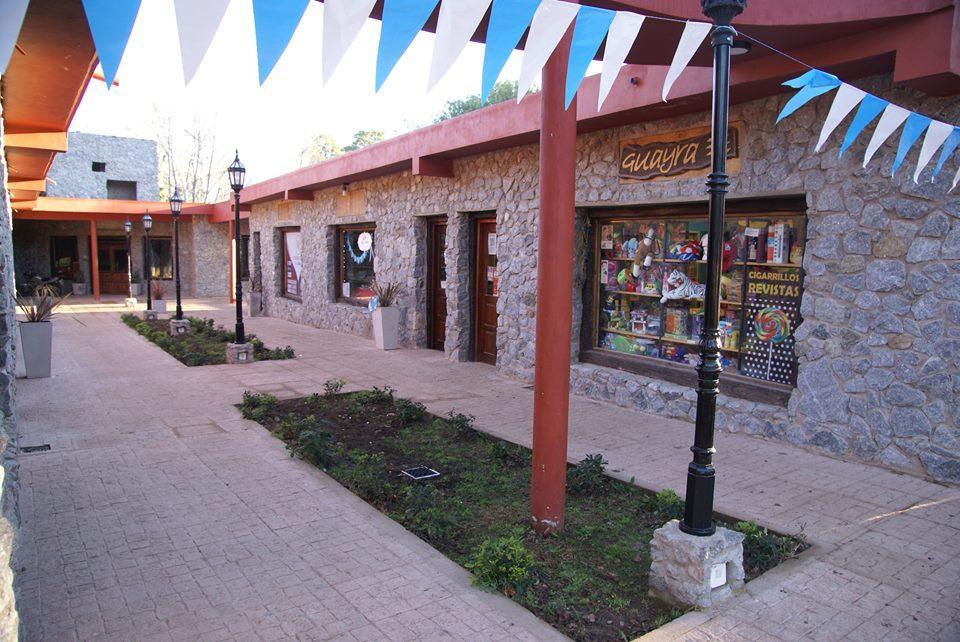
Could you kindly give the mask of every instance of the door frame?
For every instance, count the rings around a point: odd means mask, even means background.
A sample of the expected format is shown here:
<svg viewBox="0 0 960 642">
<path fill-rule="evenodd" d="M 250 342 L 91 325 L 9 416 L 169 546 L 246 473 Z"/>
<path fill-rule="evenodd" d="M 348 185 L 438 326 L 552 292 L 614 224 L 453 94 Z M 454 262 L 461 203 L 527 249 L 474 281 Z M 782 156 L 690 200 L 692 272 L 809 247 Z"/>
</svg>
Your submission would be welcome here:
<svg viewBox="0 0 960 642">
<path fill-rule="evenodd" d="M 471 293 L 470 318 L 471 333 L 470 344 L 470 361 L 479 362 L 478 355 L 479 337 L 482 326 L 480 322 L 480 299 L 481 287 L 485 285 L 485 275 L 480 268 L 481 257 L 478 250 L 479 230 L 480 224 L 486 222 L 493 222 L 497 228 L 497 213 L 493 211 L 485 211 L 472 214 L 470 224 L 470 289 Z"/>
<path fill-rule="evenodd" d="M 436 286 L 438 266 L 437 253 L 437 230 L 442 225 L 448 231 L 448 222 L 447 215 L 440 215 L 427 218 L 427 299 L 426 303 L 427 331 L 427 348 L 444 351 L 445 347 L 445 339 L 439 345 L 435 337 L 435 312 L 433 308 L 436 295 Z M 449 316 L 444 309 L 443 314 L 447 318 L 445 322 L 449 321 Z"/>
</svg>

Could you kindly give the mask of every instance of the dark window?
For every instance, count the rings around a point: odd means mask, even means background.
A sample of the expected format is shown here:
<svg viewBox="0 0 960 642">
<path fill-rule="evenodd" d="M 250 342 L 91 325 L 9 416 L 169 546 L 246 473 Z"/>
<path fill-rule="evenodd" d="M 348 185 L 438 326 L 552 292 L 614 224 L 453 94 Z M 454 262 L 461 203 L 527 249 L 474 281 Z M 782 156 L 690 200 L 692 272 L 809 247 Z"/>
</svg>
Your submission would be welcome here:
<svg viewBox="0 0 960 642">
<path fill-rule="evenodd" d="M 173 278 L 172 241 L 170 238 L 151 238 L 150 241 L 152 249 L 151 262 L 151 278 L 155 279 L 168 280 Z M 144 238 L 142 248 L 144 255 L 144 265 L 147 265 L 146 242 Z"/>
<path fill-rule="evenodd" d="M 302 292 L 301 232 L 299 228 L 288 228 L 281 230 L 282 256 L 283 263 L 282 268 L 281 294 L 287 297 L 300 300 Z"/>
<path fill-rule="evenodd" d="M 250 278 L 249 262 L 249 255 L 250 235 L 242 235 L 241 240 L 239 262 L 241 280 L 248 279 Z"/>
<path fill-rule="evenodd" d="M 137 200 L 137 183 L 132 181 L 107 180 L 107 198 L 115 200 Z"/>
<path fill-rule="evenodd" d="M 50 253 L 51 259 L 51 276 L 72 280 L 73 279 L 75 270 L 79 270 L 78 240 L 76 236 L 50 236 L 51 249 Z"/>
<path fill-rule="evenodd" d="M 92 171 L 100 173 L 105 172 L 106 168 L 106 162 L 92 162 Z"/>
<path fill-rule="evenodd" d="M 371 286 L 374 280 L 375 224 L 370 224 L 337 227 L 337 265 L 335 286 L 338 300 L 360 304 L 365 303 L 374 296 Z"/>
</svg>

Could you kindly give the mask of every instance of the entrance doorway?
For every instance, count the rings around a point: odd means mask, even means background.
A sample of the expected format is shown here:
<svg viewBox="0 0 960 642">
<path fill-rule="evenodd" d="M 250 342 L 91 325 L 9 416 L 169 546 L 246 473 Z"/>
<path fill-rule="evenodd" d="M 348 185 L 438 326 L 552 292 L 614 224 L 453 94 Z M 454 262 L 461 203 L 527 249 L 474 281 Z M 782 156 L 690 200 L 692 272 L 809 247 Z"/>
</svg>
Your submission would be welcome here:
<svg viewBox="0 0 960 642">
<path fill-rule="evenodd" d="M 437 350 L 444 350 L 447 311 L 446 294 L 446 273 L 445 254 L 447 221 L 445 216 L 429 220 L 428 249 L 428 290 L 427 295 L 428 347 Z"/>
<path fill-rule="evenodd" d="M 128 256 L 126 240 L 121 238 L 99 238 L 98 243 L 98 259 L 100 274 L 99 281 L 101 294 L 127 294 L 129 290 L 128 269 Z"/>
<path fill-rule="evenodd" d="M 497 329 L 498 321 L 497 304 L 499 288 L 499 277 L 497 263 L 498 244 L 495 217 L 478 218 L 475 222 L 475 242 L 476 254 L 474 280 L 475 303 L 473 325 L 475 330 L 474 343 L 474 360 L 496 366 L 497 348 Z"/>
</svg>

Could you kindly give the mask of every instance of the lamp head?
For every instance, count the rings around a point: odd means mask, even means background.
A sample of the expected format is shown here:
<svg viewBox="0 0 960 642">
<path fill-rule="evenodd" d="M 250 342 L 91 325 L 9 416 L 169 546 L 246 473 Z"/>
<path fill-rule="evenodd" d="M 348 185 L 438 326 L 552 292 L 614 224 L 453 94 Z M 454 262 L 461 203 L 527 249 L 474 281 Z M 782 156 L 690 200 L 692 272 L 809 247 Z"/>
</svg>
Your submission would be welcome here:
<svg viewBox="0 0 960 642">
<path fill-rule="evenodd" d="M 152 217 L 148 213 L 144 215 L 142 220 L 144 229 L 148 232 L 152 229 L 153 221 Z"/>
<path fill-rule="evenodd" d="M 227 171 L 231 187 L 234 192 L 238 192 L 243 188 L 245 175 L 245 168 L 239 159 L 237 151 L 234 160 L 228 168 Z"/>
<path fill-rule="evenodd" d="M 181 212 L 182 205 L 183 201 L 180 196 L 178 187 L 175 187 L 175 191 L 173 195 L 170 199 L 170 206 L 171 214 L 176 218 Z"/>
<path fill-rule="evenodd" d="M 132 224 L 129 219 L 126 219 L 124 223 L 124 230 L 127 235 L 130 235 L 132 232 Z"/>
</svg>

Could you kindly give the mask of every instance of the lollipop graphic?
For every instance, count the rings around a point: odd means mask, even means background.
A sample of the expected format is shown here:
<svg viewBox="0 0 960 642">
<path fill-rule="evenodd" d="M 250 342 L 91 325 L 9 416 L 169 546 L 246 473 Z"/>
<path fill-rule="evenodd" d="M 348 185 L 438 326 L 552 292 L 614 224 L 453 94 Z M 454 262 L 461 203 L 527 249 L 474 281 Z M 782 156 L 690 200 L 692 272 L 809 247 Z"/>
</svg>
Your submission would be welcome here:
<svg viewBox="0 0 960 642">
<path fill-rule="evenodd" d="M 768 306 L 758 311 L 754 319 L 754 331 L 758 339 L 768 344 L 768 358 L 767 379 L 770 379 L 772 356 L 772 344 L 781 343 L 790 336 L 791 330 L 789 317 L 784 311 L 776 307 Z"/>
</svg>

